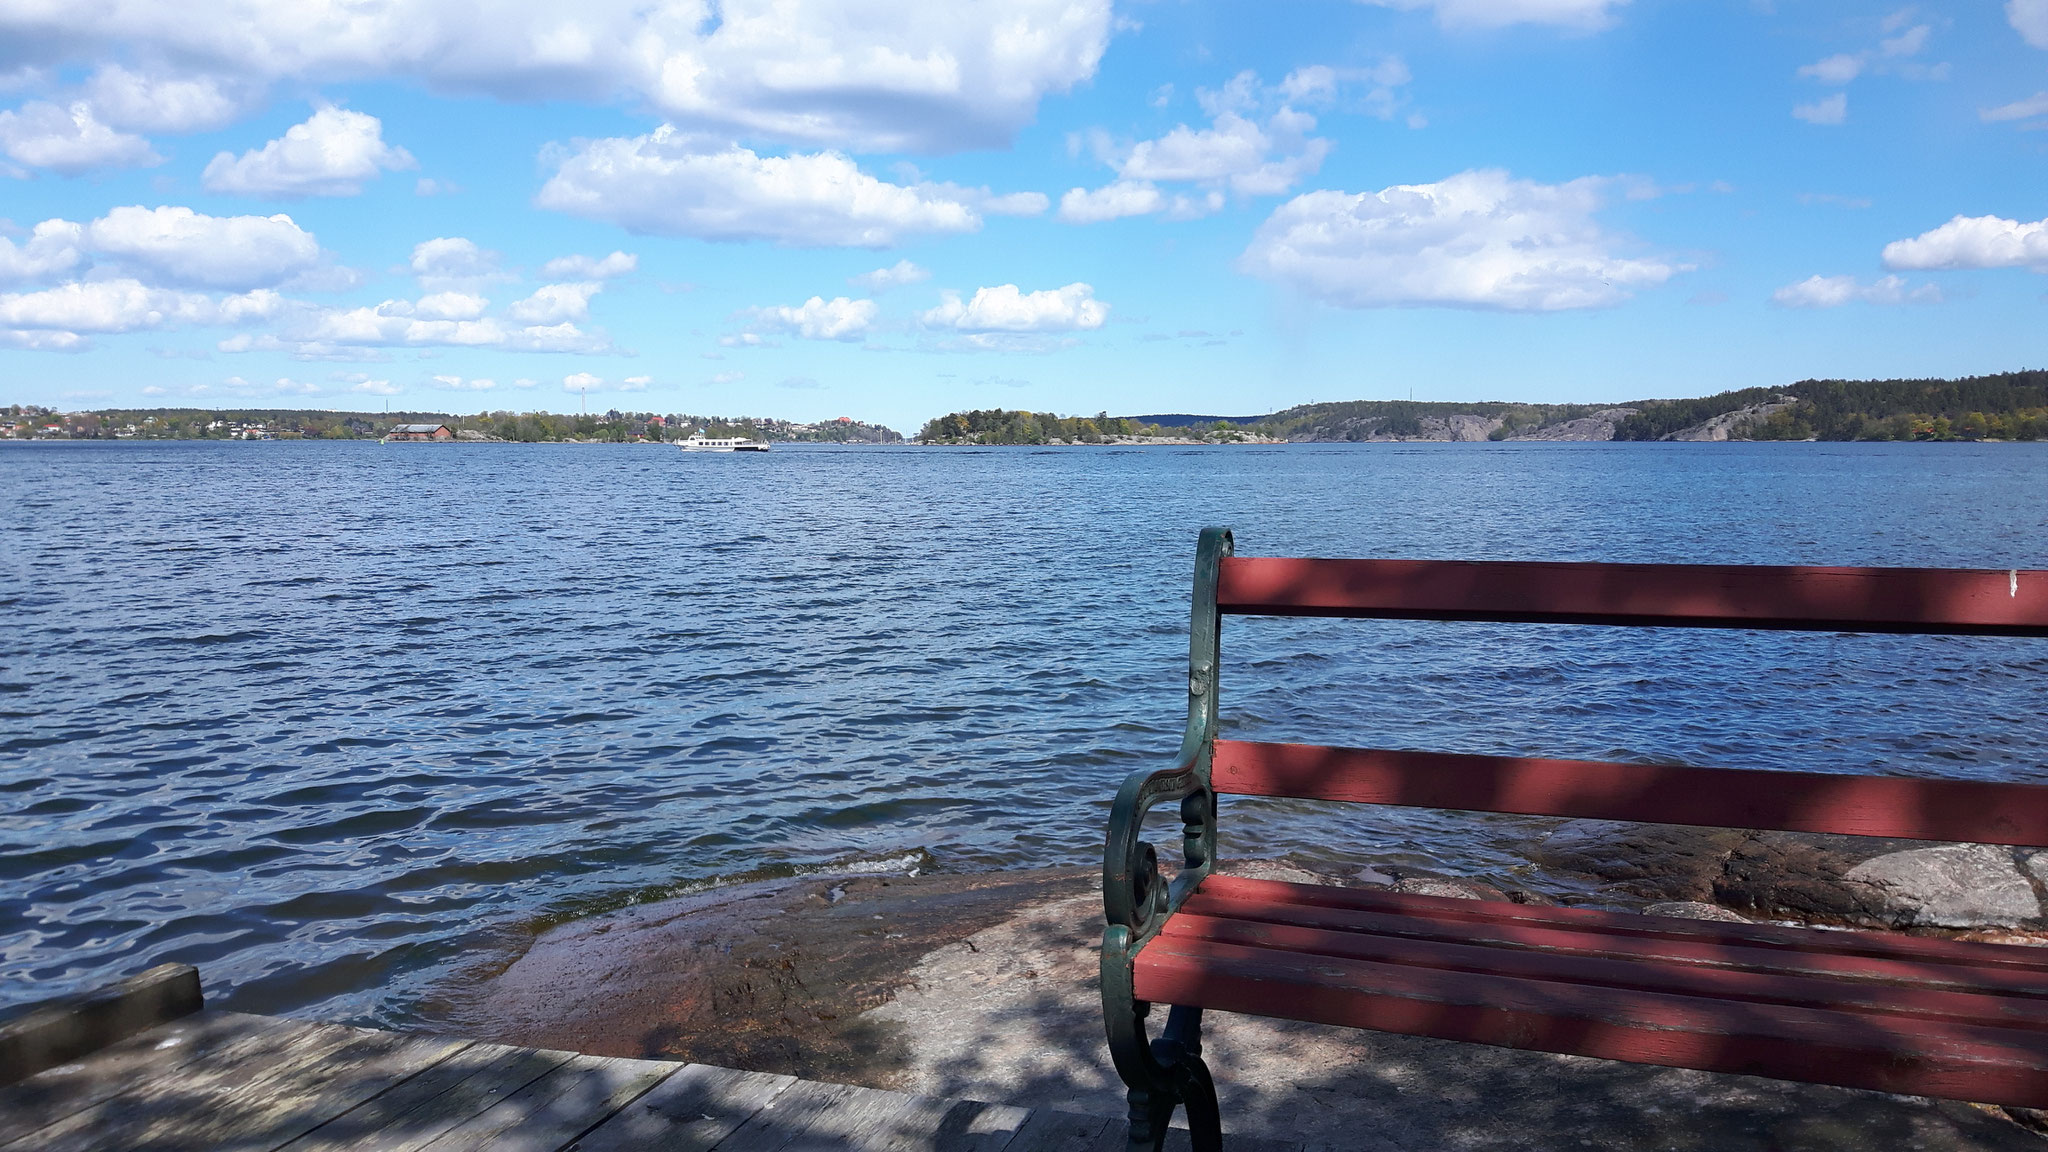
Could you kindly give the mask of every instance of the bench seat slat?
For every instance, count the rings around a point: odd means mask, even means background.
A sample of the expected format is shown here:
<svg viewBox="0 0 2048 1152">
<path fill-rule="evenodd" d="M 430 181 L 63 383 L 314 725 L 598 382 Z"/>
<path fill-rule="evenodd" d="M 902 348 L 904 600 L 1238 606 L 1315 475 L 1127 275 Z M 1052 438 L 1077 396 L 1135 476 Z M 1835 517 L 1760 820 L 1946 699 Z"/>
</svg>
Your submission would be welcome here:
<svg viewBox="0 0 2048 1152">
<path fill-rule="evenodd" d="M 1618 953 L 1529 949 L 1492 942 L 1452 942 L 1400 932 L 1381 933 L 1308 927 L 1267 921 L 1195 915 L 1182 911 L 1161 931 L 1164 937 L 1430 968 L 1652 992 L 1919 1017 L 1950 1022 L 2048 1031 L 2048 1002 L 2038 997 L 1959 990 L 1953 980 L 1875 982 L 1823 973 L 1800 973 L 1744 964 L 1739 956 L 1718 957 L 1714 963 L 1627 951 Z"/>
<path fill-rule="evenodd" d="M 1244 741 L 1218 739 L 1213 743 L 1212 786 L 1221 793 L 1577 818 L 2019 845 L 2048 845 L 2048 785 L 1527 758 Z"/>
<path fill-rule="evenodd" d="M 1226 557 L 1220 561 L 1216 603 L 1222 613 L 1443 620 L 1961 634 L 2048 635 L 2048 571 L 1461 561 Z"/>
<path fill-rule="evenodd" d="M 1134 962 L 1134 988 L 1139 999 L 1502 1046 L 2029 1107 L 2048 1107 L 2048 1034 L 1895 1015 L 1698 997 L 1481 973 L 1457 972 L 1160 935 L 1147 943 Z"/>
<path fill-rule="evenodd" d="M 1581 932 L 1612 940 L 1633 939 L 1708 947 L 1770 949 L 1837 957 L 1860 957 L 2012 973 L 2015 979 L 2037 982 L 2048 989 L 2048 948 L 1914 936 L 1874 931 L 1827 931 L 1771 924 L 1695 920 L 1593 909 L 1525 905 L 1213 875 L 1183 904 L 1184 911 L 1249 916 L 1255 907 L 1261 916 L 1312 925 L 1343 926 L 1344 920 L 1321 921 L 1310 918 L 1317 910 L 1386 914 L 1412 922 L 1447 926 L 1462 923 L 1484 928 L 1530 928 Z"/>
<path fill-rule="evenodd" d="M 2048 979 L 2039 972 L 1973 964 L 1891 960 L 1821 951 L 1830 940 L 1808 939 L 1802 948 L 1760 948 L 1555 927 L 1492 917 L 1500 903 L 1483 902 L 1463 916 L 1392 914 L 1274 905 L 1234 899 L 1196 898 L 1167 927 L 1176 931 L 1181 916 L 1290 930 L 1405 939 L 1423 943 L 1479 947 L 1492 954 L 1516 951 L 1562 956 L 1679 964 L 1876 985 L 1902 985 L 1997 994 L 2036 1001 L 2048 1014 Z"/>
</svg>

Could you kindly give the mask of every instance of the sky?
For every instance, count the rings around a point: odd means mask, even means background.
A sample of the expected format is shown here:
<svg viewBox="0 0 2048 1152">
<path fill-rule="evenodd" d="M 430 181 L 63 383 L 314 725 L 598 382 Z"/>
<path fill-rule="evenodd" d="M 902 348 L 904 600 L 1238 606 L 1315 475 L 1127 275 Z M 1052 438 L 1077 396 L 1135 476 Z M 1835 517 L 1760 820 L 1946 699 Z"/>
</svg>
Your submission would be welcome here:
<svg viewBox="0 0 2048 1152">
<path fill-rule="evenodd" d="M 1611 402 L 1837 377 L 1961 376 L 2048 364 L 2048 0 L 1886 6 L 1833 0 L 904 0 L 62 0 L 0 0 L 0 402 L 55 405 L 652 411 L 872 420 L 905 430 L 958 408 L 1250 415 L 1328 399 Z"/>
</svg>

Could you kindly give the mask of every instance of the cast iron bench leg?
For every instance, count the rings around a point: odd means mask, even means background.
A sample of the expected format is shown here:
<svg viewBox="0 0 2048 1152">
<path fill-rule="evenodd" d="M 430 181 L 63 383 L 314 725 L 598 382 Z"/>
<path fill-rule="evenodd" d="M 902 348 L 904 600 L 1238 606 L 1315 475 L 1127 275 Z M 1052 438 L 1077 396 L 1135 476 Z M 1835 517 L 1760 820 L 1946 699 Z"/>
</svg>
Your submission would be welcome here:
<svg viewBox="0 0 2048 1152">
<path fill-rule="evenodd" d="M 1200 1054 L 1201 1008 L 1172 1005 L 1163 1033 L 1151 1043 L 1151 1052 L 1171 1086 L 1171 1090 L 1132 1088 L 1129 1093 L 1129 1152 L 1156 1152 L 1163 1147 L 1175 1106 L 1184 1105 L 1188 1114 L 1192 1152 L 1221 1152 L 1220 1111 L 1212 1078 Z"/>
</svg>

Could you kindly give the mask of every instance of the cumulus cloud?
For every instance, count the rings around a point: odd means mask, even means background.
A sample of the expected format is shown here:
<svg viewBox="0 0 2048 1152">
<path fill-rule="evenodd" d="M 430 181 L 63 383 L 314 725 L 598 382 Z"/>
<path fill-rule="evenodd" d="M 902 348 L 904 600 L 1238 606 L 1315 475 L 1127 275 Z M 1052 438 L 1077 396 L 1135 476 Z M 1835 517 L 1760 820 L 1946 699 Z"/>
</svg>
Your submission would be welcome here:
<svg viewBox="0 0 2048 1152">
<path fill-rule="evenodd" d="M 46 101 L 32 101 L 15 110 L 0 111 L 0 150 L 18 164 L 73 175 L 97 169 L 148 166 L 162 163 L 161 158 L 142 137 L 120 132 L 100 120 L 89 101 L 79 100 L 62 105 Z"/>
<path fill-rule="evenodd" d="M 269 289 L 221 297 L 154 287 L 131 278 L 67 283 L 33 292 L 0 294 L 0 327 L 16 329 L 43 329 L 81 333 L 122 333 L 181 324 L 234 324 L 276 316 L 284 300 Z"/>
<path fill-rule="evenodd" d="M 564 377 L 563 386 L 565 391 L 573 393 L 583 393 L 589 391 L 602 391 L 604 383 L 604 379 L 587 372 L 577 372 Z"/>
<path fill-rule="evenodd" d="M 508 307 L 507 314 L 511 319 L 527 324 L 553 324 L 569 320 L 580 320 L 587 317 L 589 300 L 602 290 L 602 283 L 593 281 L 543 285 L 527 297 Z"/>
<path fill-rule="evenodd" d="M 1912 238 L 1889 242 L 1881 252 L 1885 268 L 1896 270 L 1965 269 L 2027 267 L 2048 273 L 2048 219 L 2027 223 L 1994 216 L 1966 217 L 1959 215 L 1942 225 Z"/>
<path fill-rule="evenodd" d="M 1093 136 L 1095 154 L 1117 172 L 1117 179 L 1097 189 L 1073 188 L 1061 198 L 1060 219 L 1072 223 L 1090 223 L 1156 213 L 1186 220 L 1220 210 L 1224 191 L 1243 197 L 1279 195 L 1319 169 L 1332 147 L 1328 140 L 1313 136 L 1316 118 L 1277 100 L 1330 103 L 1343 87 L 1364 77 L 1378 85 L 1374 98 L 1388 116 L 1393 110 L 1392 85 L 1408 81 L 1406 66 L 1391 57 L 1380 69 L 1340 71 L 1323 65 L 1298 69 L 1273 88 L 1262 86 L 1254 72 L 1240 72 L 1219 90 L 1200 90 L 1196 96 L 1212 120 L 1206 129 L 1182 124 L 1160 137 L 1118 146 L 1100 132 Z M 1159 183 L 1192 183 L 1207 191 L 1193 196 L 1162 191 Z"/>
<path fill-rule="evenodd" d="M 433 382 L 443 388 L 454 390 L 479 391 L 491 390 L 496 387 L 496 382 L 489 378 L 465 378 L 459 375 L 433 375 Z"/>
<path fill-rule="evenodd" d="M 431 320 L 473 320 L 482 316 L 489 304 L 488 300 L 476 294 L 456 291 L 446 291 L 427 295 L 411 305 L 409 315 Z"/>
<path fill-rule="evenodd" d="M 178 60 L 194 72 L 251 79 L 344 82 L 393 78 L 423 82 L 436 90 L 485 94 L 522 101 L 564 99 L 647 106 L 672 119 L 733 134 L 880 151 L 944 151 L 1000 145 L 1032 120 L 1042 97 L 1092 77 L 1111 33 L 1111 0 L 990 0 L 969 6 L 938 0 L 726 0 L 715 6 L 600 0 L 568 7 L 531 1 L 479 7 L 433 0 L 314 6 L 196 0 L 170 8 L 125 0 L 0 7 L 0 36 L 14 56 L 54 67 L 121 58 Z"/>
<path fill-rule="evenodd" d="M 2037 48 L 2048 49 L 2048 0 L 2008 0 L 2005 9 L 2010 24 L 2021 36 L 2026 43 Z"/>
<path fill-rule="evenodd" d="M 316 265 L 321 254 L 317 240 L 286 215 L 215 217 L 177 206 L 116 207 L 85 229 L 84 240 L 93 249 L 147 274 L 158 283 L 233 289 L 273 286 Z"/>
<path fill-rule="evenodd" d="M 1093 298 L 1092 285 L 1076 282 L 1061 288 L 1024 293 L 1014 283 L 980 288 L 964 303 L 958 293 L 943 292 L 941 305 L 920 315 L 925 326 L 967 333 L 1059 333 L 1100 328 L 1106 320 L 1110 306 Z"/>
<path fill-rule="evenodd" d="M 20 244 L 9 238 L 0 237 L 0 284 L 43 279 L 71 271 L 83 260 L 84 227 L 76 223 L 60 219 L 50 219 L 37 224 L 26 241 Z"/>
<path fill-rule="evenodd" d="M 1814 79 L 1824 84 L 1845 85 L 1857 78 L 1863 70 L 1863 62 L 1860 56 L 1845 53 L 1834 55 L 1797 69 L 1800 76 Z"/>
<path fill-rule="evenodd" d="M 906 259 L 897 262 L 891 266 L 850 277 L 848 283 L 871 293 L 881 293 L 894 288 L 922 282 L 930 277 L 930 271 Z"/>
<path fill-rule="evenodd" d="M 1600 228 L 1595 218 L 1611 180 L 1591 176 L 1554 186 L 1512 178 L 1504 171 L 1476 169 L 1430 184 L 1393 186 L 1374 193 L 1310 192 L 1275 209 L 1237 262 L 1240 270 L 1344 307 L 1437 306 L 1525 311 L 1546 311 L 1609 306 L 1627 299 L 1634 289 L 1660 284 L 1686 268 L 1662 258 L 1622 256 L 1623 241 Z"/>
<path fill-rule="evenodd" d="M 1058 219 L 1069 223 L 1086 224 L 1126 217 L 1158 213 L 1173 219 L 1193 219 L 1219 211 L 1225 203 L 1221 190 L 1212 190 L 1202 195 L 1166 194 L 1148 181 L 1119 180 L 1094 190 L 1073 188 L 1062 197 Z"/>
<path fill-rule="evenodd" d="M 1910 289 L 1902 276 L 1890 275 L 1866 284 L 1851 275 L 1827 277 L 1815 275 L 1804 280 L 1778 289 L 1772 296 L 1772 302 L 1780 307 L 1799 308 L 1832 308 L 1855 302 L 1889 305 L 1938 302 L 1941 298 L 1938 288 L 1931 283 Z"/>
<path fill-rule="evenodd" d="M 181 133 L 224 128 L 249 107 L 255 94 L 252 85 L 211 76 L 160 75 L 133 71 L 116 64 L 103 64 L 85 86 L 86 97 L 96 112 L 109 123 L 119 127 L 148 131 Z"/>
<path fill-rule="evenodd" d="M 351 196 L 361 193 L 363 184 L 385 171 L 417 167 L 407 150 L 387 144 L 381 137 L 381 122 L 374 116 L 337 107 L 327 107 L 317 110 L 307 121 L 289 128 L 283 137 L 236 157 L 227 152 L 218 153 L 202 172 L 202 186 L 216 193 L 293 198 Z"/>
<path fill-rule="evenodd" d="M 495 278 L 498 274 L 499 257 L 497 253 L 483 249 L 465 237 L 437 237 L 418 243 L 414 248 L 409 265 L 413 274 L 425 286 L 471 283 L 477 280 Z"/>
<path fill-rule="evenodd" d="M 637 269 L 637 256 L 621 251 L 615 251 L 601 259 L 575 254 L 550 260 L 542 267 L 542 274 L 551 280 L 569 281 L 606 280 L 629 274 Z"/>
<path fill-rule="evenodd" d="M 916 234 L 973 232 L 981 226 L 981 215 L 953 189 L 929 185 L 906 186 L 889 183 L 862 172 L 850 158 L 835 152 L 765 157 L 739 145 L 722 145 L 663 126 L 647 136 L 593 140 L 564 160 L 536 198 L 541 207 L 616 224 L 638 233 L 691 236 L 709 240 L 770 240 L 787 246 L 883 248 Z"/>
<path fill-rule="evenodd" d="M 1614 18 L 1612 10 L 1625 6 L 1630 0 L 1363 0 L 1367 3 L 1406 10 L 1433 9 L 1438 23 L 1447 29 L 1476 30 L 1496 28 L 1519 24 L 1549 25 L 1576 31 L 1596 31 L 1609 26 Z"/>
<path fill-rule="evenodd" d="M 1793 117 L 1817 126 L 1835 126 L 1846 122 L 1847 93 L 1837 92 L 1819 100 L 1795 106 L 1792 111 Z"/>
<path fill-rule="evenodd" d="M 868 333 L 878 314 L 878 306 L 872 300 L 837 297 L 829 301 L 815 295 L 796 307 L 782 306 L 755 309 L 751 312 L 756 330 L 790 333 L 806 339 L 848 341 L 858 341 Z"/>
</svg>

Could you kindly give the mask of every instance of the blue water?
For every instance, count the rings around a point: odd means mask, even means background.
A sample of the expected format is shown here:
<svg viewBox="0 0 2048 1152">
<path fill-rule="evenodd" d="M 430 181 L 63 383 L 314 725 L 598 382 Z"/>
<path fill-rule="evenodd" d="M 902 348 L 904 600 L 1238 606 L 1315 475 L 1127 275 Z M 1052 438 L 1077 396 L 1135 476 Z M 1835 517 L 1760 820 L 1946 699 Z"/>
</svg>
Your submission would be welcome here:
<svg viewBox="0 0 2048 1152">
<path fill-rule="evenodd" d="M 438 984 L 532 926 L 725 878 L 926 849 L 947 869 L 1094 861 L 1107 800 L 1124 773 L 1170 756 L 1182 727 L 1188 568 L 1198 527 L 1234 524 L 1241 553 L 2048 568 L 2048 445 L 1378 445 L 1070 450 L 781 449 L 765 456 L 701 456 L 635 446 L 84 443 L 0 447 L 0 1004 L 56 994 L 174 959 L 200 964 L 215 1004 L 403 1026 Z M 2048 779 L 2047 646 L 2038 642 L 1234 619 L 1226 625 L 1225 725 L 1237 734 L 1335 743 L 2013 779 Z M 1231 802 L 1225 850 L 1397 864 L 1555 885 L 1523 857 L 1543 822 Z"/>
</svg>

